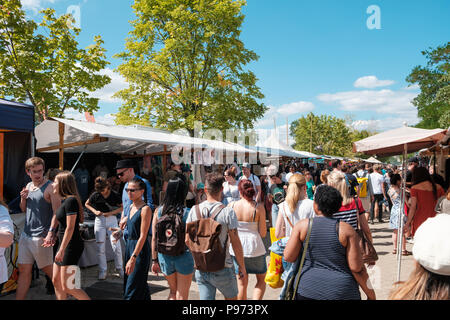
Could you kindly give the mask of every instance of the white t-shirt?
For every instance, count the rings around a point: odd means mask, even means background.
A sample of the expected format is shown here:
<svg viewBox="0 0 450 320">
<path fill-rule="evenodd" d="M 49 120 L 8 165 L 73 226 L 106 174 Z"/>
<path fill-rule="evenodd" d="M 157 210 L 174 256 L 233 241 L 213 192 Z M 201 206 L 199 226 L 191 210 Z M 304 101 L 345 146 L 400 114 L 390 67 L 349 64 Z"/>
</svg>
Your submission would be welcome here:
<svg viewBox="0 0 450 320">
<path fill-rule="evenodd" d="M 4 206 L 0 205 L 0 231 L 4 232 L 8 232 L 12 234 L 14 234 L 14 227 L 8 211 Z M 0 248 L 0 284 L 4 283 L 4 282 L 8 281 L 8 276 L 6 258 L 5 260 L 4 254 L 5 248 Z"/>
<path fill-rule="evenodd" d="M 382 185 L 384 182 L 384 177 L 380 174 L 376 172 L 372 172 L 374 173 L 370 174 L 370 178 L 372 186 L 373 194 L 383 194 L 382 189 Z"/>
<path fill-rule="evenodd" d="M 293 226 L 302 219 L 311 218 L 316 216 L 313 206 L 313 201 L 307 198 L 302 200 L 298 201 L 295 211 L 292 214 L 286 201 L 282 202 L 279 206 L 279 213 L 277 214 L 282 214 L 284 219 L 285 227 L 285 236 L 289 238 L 292 232 L 292 228 L 290 224 L 287 220 L 287 217 Z"/>
</svg>

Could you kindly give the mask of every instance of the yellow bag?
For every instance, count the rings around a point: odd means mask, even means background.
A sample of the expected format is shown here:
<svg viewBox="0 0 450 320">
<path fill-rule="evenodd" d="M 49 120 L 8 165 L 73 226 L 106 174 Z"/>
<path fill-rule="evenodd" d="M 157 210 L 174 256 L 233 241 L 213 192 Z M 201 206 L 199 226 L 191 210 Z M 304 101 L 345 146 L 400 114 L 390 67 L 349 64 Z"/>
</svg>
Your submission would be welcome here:
<svg viewBox="0 0 450 320">
<path fill-rule="evenodd" d="M 284 282 L 281 278 L 282 272 L 283 274 L 282 257 L 272 252 L 270 254 L 270 260 L 265 278 L 265 282 L 271 287 L 275 289 L 283 287 Z M 278 240 L 275 236 L 275 228 L 270 228 L 271 244 Z"/>
</svg>

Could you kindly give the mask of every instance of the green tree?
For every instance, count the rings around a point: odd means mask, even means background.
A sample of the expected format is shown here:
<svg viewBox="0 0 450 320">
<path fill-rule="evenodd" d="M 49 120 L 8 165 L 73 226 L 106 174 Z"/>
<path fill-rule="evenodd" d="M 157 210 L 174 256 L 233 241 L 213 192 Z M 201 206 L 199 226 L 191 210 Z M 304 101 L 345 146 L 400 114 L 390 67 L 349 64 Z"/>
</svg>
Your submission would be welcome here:
<svg viewBox="0 0 450 320">
<path fill-rule="evenodd" d="M 447 128 L 450 124 L 449 120 L 450 106 L 450 41 L 446 45 L 437 47 L 435 50 L 431 48 L 427 51 L 421 52 L 428 60 L 426 66 L 416 66 L 405 80 L 412 84 L 417 84 L 420 86 L 421 93 L 413 100 L 413 104 L 418 108 L 418 115 L 421 120 L 415 127 L 430 129 L 441 127 Z"/>
<path fill-rule="evenodd" d="M 346 125 L 345 120 L 336 117 L 323 115 L 317 116 L 310 112 L 309 114 L 291 123 L 291 135 L 294 137 L 295 141 L 294 149 L 329 155 L 344 156 L 351 154 L 352 142 L 351 137 L 352 139 L 351 129 Z"/>
<path fill-rule="evenodd" d="M 138 19 L 132 22 L 133 29 L 126 41 L 126 51 L 116 56 L 124 60 L 123 64 L 118 67 L 118 71 L 125 77 L 130 87 L 115 94 L 124 101 L 116 117 L 116 123 L 121 124 L 136 123 L 174 130 L 185 127 L 192 136 L 195 121 L 201 121 L 203 129 L 214 128 L 221 130 L 232 128 L 246 129 L 252 128 L 255 121 L 263 116 L 267 108 L 256 100 L 265 98 L 256 85 L 257 79 L 253 72 L 243 69 L 247 64 L 259 58 L 254 52 L 245 48 L 243 42 L 239 39 L 241 26 L 244 19 L 241 9 L 245 2 L 240 0 L 136 0 L 133 7 Z"/>
<path fill-rule="evenodd" d="M 98 110 L 98 98 L 91 98 L 91 93 L 107 85 L 112 80 L 107 76 L 98 73 L 108 64 L 105 55 L 105 50 L 102 46 L 103 42 L 100 36 L 96 36 L 93 44 L 84 49 L 79 48 L 76 38 L 81 30 L 72 26 L 73 20 L 72 15 L 64 15 L 57 18 L 53 9 L 48 9 L 41 11 L 44 15 L 40 24 L 26 18 L 19 0 L 7 0 L 2 2 L 0 10 L 0 96 L 9 97 L 21 102 L 28 102 L 35 106 L 38 123 L 50 116 L 62 117 L 67 108 L 72 108 L 80 112 L 93 112 Z"/>
</svg>

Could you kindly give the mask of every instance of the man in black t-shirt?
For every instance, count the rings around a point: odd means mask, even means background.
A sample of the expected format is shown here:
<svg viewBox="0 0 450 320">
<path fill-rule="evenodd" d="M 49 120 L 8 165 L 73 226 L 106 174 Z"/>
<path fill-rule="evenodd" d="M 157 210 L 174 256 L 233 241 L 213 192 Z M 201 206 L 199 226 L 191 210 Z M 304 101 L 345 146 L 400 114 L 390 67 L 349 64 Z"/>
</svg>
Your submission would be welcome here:
<svg viewBox="0 0 450 320">
<path fill-rule="evenodd" d="M 276 174 L 272 175 L 269 176 L 269 177 L 271 181 L 271 185 L 269 193 L 269 196 L 273 204 L 272 207 L 272 215 L 271 213 L 272 221 L 272 227 L 275 227 L 276 222 L 279 210 L 278 205 L 285 200 L 286 194 L 286 185 L 281 179 L 281 173 L 279 170 Z"/>
</svg>

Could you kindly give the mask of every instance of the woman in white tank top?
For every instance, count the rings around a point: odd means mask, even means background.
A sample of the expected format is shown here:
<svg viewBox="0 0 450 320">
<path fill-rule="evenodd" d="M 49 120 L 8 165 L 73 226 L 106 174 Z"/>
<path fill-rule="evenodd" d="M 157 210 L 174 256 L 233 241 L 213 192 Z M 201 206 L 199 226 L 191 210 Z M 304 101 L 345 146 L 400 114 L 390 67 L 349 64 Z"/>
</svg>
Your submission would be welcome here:
<svg viewBox="0 0 450 320">
<path fill-rule="evenodd" d="M 296 223 L 303 219 L 314 217 L 315 213 L 313 206 L 313 200 L 308 199 L 306 191 L 307 190 L 305 177 L 301 174 L 295 174 L 290 177 L 285 201 L 279 205 L 279 213 L 277 218 L 275 234 L 276 238 L 290 237 L 292 230 Z"/>
<path fill-rule="evenodd" d="M 239 189 L 241 200 L 229 204 L 235 211 L 238 221 L 238 233 L 242 245 L 246 270 L 248 275 L 252 273 L 256 275 L 257 281 L 253 293 L 253 300 L 261 300 L 264 296 L 266 285 L 264 279 L 267 271 L 266 256 L 266 250 L 262 239 L 266 236 L 267 231 L 266 222 L 266 216 L 265 209 L 263 204 L 257 204 L 253 199 L 255 192 L 252 181 L 243 179 L 239 183 Z M 237 275 L 238 289 L 239 289 L 238 300 L 247 300 L 247 295 L 248 277 L 241 280 Z M 230 245 L 230 254 L 232 255 L 236 274 L 238 271 L 237 265 L 233 251 Z"/>
</svg>

